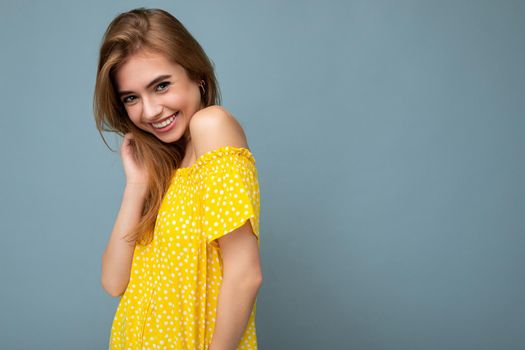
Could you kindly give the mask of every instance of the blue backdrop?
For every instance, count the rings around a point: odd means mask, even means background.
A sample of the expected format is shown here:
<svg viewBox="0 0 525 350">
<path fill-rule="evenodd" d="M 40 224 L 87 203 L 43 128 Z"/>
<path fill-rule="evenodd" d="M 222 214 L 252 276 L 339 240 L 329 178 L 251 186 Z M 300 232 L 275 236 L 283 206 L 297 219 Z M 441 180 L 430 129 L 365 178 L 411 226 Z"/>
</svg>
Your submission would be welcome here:
<svg viewBox="0 0 525 350">
<path fill-rule="evenodd" d="M 257 302 L 257 329 L 260 349 L 468 350 L 525 348 L 524 338 L 525 192 L 525 3 L 521 1 L 236 1 L 1 1 L 0 6 L 0 68 L 2 192 L 0 230 L 2 236 L 0 306 L 0 337 L 3 349 L 107 349 L 111 323 L 118 301 L 105 293 L 100 285 L 101 257 L 119 208 L 125 179 L 119 155 L 108 150 L 95 129 L 92 104 L 98 49 L 105 28 L 116 14 L 140 6 L 165 8 L 182 21 L 202 45 L 215 64 L 225 106 L 243 125 L 258 166 L 261 192 L 261 247 L 264 281 Z M 118 149 L 119 138 L 108 135 L 114 149 Z"/>
</svg>

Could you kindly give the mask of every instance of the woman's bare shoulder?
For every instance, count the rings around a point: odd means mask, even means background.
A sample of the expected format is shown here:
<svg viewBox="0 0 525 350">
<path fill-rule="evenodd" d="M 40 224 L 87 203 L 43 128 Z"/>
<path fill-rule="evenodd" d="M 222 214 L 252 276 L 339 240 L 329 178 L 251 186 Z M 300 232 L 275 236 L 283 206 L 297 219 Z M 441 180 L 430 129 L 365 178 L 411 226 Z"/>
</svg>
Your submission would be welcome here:
<svg viewBox="0 0 525 350">
<path fill-rule="evenodd" d="M 217 106 L 213 105 L 202 109 L 195 113 L 190 123 L 190 131 L 197 159 L 201 155 L 210 151 L 224 146 L 228 146 L 248 148 L 246 136 L 242 127 L 238 121 L 227 109 L 222 106 Z"/>
</svg>

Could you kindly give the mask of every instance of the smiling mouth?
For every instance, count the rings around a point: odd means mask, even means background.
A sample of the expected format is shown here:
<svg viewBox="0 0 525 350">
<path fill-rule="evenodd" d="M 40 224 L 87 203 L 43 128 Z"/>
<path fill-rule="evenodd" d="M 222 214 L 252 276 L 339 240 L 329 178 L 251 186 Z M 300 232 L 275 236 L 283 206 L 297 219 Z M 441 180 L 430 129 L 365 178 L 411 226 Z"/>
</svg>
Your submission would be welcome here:
<svg viewBox="0 0 525 350">
<path fill-rule="evenodd" d="M 160 122 L 156 123 L 151 123 L 152 126 L 156 129 L 163 129 L 172 124 L 179 113 L 179 111 L 176 112 L 176 113 L 167 118 Z"/>
</svg>

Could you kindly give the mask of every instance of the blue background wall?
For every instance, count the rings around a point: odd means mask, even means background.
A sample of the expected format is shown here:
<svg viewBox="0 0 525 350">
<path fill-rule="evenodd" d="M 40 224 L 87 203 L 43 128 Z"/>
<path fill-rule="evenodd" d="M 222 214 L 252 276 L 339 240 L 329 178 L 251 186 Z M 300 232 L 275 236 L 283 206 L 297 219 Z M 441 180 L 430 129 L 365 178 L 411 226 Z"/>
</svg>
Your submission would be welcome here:
<svg viewBox="0 0 525 350">
<path fill-rule="evenodd" d="M 108 151 L 95 129 L 91 105 L 99 44 L 107 24 L 119 13 L 140 6 L 164 8 L 179 18 L 200 42 L 215 63 L 224 103 L 243 125 L 259 169 L 261 192 L 261 242 L 264 282 L 258 298 L 257 328 L 260 349 L 437 349 L 524 349 L 525 187 L 525 2 L 517 1 L 362 1 L 269 1 L 250 3 L 243 1 L 89 1 L 3 1 L 0 5 L 1 186 L 0 335 L 3 349 L 107 349 L 110 326 L 118 300 L 106 295 L 100 285 L 101 257 L 119 208 L 125 178 L 118 154 Z M 121 140 L 109 135 L 115 150 Z"/>
</svg>

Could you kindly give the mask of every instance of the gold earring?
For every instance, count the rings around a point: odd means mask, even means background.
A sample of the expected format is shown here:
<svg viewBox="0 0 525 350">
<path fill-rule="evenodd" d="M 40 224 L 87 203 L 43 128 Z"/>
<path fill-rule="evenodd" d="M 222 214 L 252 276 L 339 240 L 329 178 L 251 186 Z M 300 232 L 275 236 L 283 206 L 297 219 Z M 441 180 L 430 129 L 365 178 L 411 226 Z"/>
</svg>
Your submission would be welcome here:
<svg viewBox="0 0 525 350">
<path fill-rule="evenodd" d="M 205 93 L 205 86 L 204 88 L 205 81 L 203 80 L 201 80 L 201 84 L 200 82 L 199 86 L 202 90 L 203 92 L 204 95 Z"/>
</svg>

